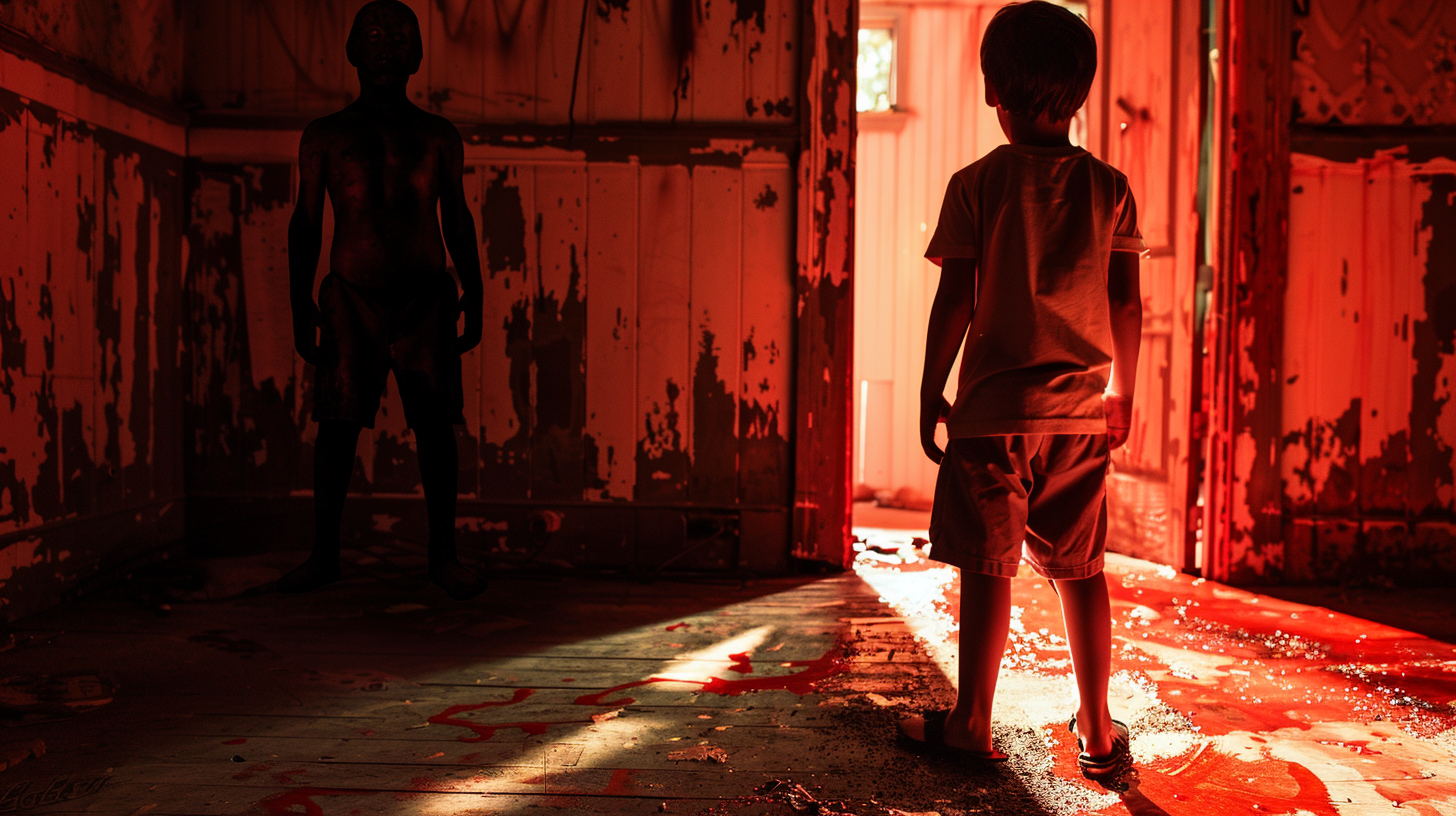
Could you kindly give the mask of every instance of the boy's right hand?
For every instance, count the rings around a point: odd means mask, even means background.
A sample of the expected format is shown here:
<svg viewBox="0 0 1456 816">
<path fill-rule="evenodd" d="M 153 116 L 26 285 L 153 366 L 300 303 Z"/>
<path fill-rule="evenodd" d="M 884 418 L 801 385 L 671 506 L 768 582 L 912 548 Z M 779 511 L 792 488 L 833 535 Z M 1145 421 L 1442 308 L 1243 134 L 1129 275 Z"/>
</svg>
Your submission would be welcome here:
<svg viewBox="0 0 1456 816">
<path fill-rule="evenodd" d="M 941 463 L 944 453 L 937 443 L 935 437 L 937 424 L 944 421 L 950 412 L 950 405 L 943 395 L 937 395 L 932 398 L 922 398 L 919 427 L 922 447 L 928 458 L 937 465 Z"/>
<path fill-rule="evenodd" d="M 1129 439 L 1132 414 L 1132 396 L 1104 393 L 1103 398 L 1103 404 L 1107 427 L 1107 434 L 1109 450 L 1114 450 L 1122 446 Z"/>
</svg>

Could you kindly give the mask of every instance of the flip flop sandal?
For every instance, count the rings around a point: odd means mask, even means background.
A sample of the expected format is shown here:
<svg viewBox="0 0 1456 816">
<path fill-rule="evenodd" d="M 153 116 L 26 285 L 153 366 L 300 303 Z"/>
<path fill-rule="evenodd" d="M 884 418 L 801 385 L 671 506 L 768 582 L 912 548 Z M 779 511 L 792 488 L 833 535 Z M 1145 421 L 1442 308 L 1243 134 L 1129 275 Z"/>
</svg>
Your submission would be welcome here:
<svg viewBox="0 0 1456 816">
<path fill-rule="evenodd" d="M 1006 754 L 994 748 L 990 751 L 979 751 L 961 748 L 947 744 L 945 740 L 945 724 L 950 710 L 925 711 L 922 715 L 924 726 L 924 740 L 914 739 L 900 727 L 900 737 L 923 752 L 961 760 L 969 760 L 976 763 L 993 764 L 1003 763 L 1009 758 Z"/>
<path fill-rule="evenodd" d="M 1076 718 L 1074 714 L 1068 722 L 1068 729 L 1075 737 L 1079 753 L 1077 761 L 1082 774 L 1085 778 L 1115 792 L 1126 792 L 1130 786 L 1124 777 L 1132 768 L 1129 730 L 1126 724 L 1120 721 L 1112 720 L 1114 731 L 1113 747 L 1111 753 L 1104 757 L 1096 758 L 1085 752 L 1083 742 L 1076 730 Z"/>
</svg>

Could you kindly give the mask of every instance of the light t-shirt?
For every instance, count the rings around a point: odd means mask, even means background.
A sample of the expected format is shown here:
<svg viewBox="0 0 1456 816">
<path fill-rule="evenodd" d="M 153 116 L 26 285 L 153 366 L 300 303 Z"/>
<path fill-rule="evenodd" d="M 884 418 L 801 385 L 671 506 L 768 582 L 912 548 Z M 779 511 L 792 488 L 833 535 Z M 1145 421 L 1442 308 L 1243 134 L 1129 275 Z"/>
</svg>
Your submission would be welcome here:
<svg viewBox="0 0 1456 816">
<path fill-rule="evenodd" d="M 938 266 L 946 258 L 976 259 L 976 277 L 958 283 L 976 288 L 975 311 L 965 340 L 956 398 L 946 423 L 950 438 L 1015 434 L 1104 433 L 1106 429 L 1101 399 L 1110 371 L 1113 350 L 1106 276 L 1112 251 L 1145 251 L 1137 225 L 1135 203 L 1124 174 L 1080 148 L 1004 145 L 954 174 L 949 183 L 937 226 L 925 255 Z"/>
</svg>

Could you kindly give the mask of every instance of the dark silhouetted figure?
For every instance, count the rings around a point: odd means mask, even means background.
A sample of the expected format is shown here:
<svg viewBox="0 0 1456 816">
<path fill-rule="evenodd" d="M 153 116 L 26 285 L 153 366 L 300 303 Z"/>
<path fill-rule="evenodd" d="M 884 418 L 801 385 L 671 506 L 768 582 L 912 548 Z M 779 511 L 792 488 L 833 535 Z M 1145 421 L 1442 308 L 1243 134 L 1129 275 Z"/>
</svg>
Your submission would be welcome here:
<svg viewBox="0 0 1456 816">
<path fill-rule="evenodd" d="M 453 424 L 464 423 L 460 355 L 481 342 L 482 290 L 475 226 L 462 189 L 463 143 L 452 122 L 420 110 L 408 100 L 405 87 L 424 57 L 418 20 L 408 6 L 397 0 L 374 0 L 358 11 L 348 38 L 346 55 L 360 77 L 361 97 L 341 111 L 309 123 L 301 138 L 299 195 L 289 229 L 289 261 L 294 335 L 297 352 L 316 367 L 313 419 L 319 423 L 315 457 L 315 541 L 310 559 L 278 581 L 281 593 L 302 593 L 339 579 L 340 524 L 361 428 L 372 427 L 387 374 L 393 372 L 417 446 L 428 514 L 430 579 L 457 600 L 471 599 L 485 589 L 485 581 L 458 561 L 454 540 L 458 460 Z M 321 282 L 317 306 L 311 297 L 319 253 L 325 191 L 333 205 L 334 226 L 329 275 Z M 445 267 L 447 246 L 459 277 L 463 298 Z M 456 320 L 463 310 L 464 336 L 456 336 Z"/>
</svg>

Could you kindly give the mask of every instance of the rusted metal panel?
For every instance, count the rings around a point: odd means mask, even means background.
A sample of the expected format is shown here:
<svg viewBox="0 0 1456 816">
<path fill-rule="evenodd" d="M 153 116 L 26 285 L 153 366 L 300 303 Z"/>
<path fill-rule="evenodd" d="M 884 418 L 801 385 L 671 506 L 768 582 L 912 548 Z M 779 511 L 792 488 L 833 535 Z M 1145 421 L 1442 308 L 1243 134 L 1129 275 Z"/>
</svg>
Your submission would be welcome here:
<svg viewBox="0 0 1456 816">
<path fill-rule="evenodd" d="M 1300 5 L 1303 11 L 1294 18 L 1295 53 L 1292 82 L 1295 121 L 1311 124 L 1380 125 L 1428 125 L 1456 123 L 1456 99 L 1449 91 L 1455 67 L 1451 36 L 1456 30 L 1456 7 L 1448 3 L 1385 3 L 1356 0 L 1324 0 Z"/>
<path fill-rule="evenodd" d="M 801 121 L 805 132 L 798 164 L 798 313 L 796 366 L 794 555 L 845 566 L 849 560 L 849 484 L 853 317 L 855 107 L 854 102 L 854 69 L 857 50 L 857 9 L 853 0 L 832 0 L 804 5 Z"/>
</svg>

